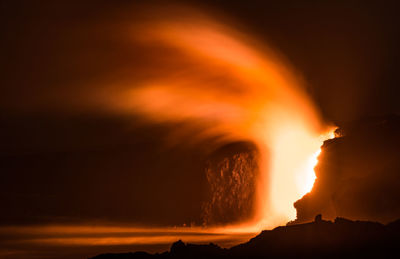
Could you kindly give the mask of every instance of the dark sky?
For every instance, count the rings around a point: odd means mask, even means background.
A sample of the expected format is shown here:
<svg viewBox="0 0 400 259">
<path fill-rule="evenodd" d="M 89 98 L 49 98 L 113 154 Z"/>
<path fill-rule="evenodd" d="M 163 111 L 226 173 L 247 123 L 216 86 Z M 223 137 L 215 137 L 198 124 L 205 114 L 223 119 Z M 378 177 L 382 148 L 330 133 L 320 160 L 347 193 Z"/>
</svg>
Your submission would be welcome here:
<svg viewBox="0 0 400 259">
<path fill-rule="evenodd" d="M 161 125 L 148 124 L 132 115 L 114 113 L 80 99 L 100 81 L 112 82 L 121 78 L 140 76 L 140 69 L 129 70 L 138 66 L 146 53 L 140 53 L 120 36 L 125 32 L 114 29 L 135 18 L 130 13 L 132 6 L 129 1 L 63 2 L 6 1 L 0 0 L 1 37 L 0 86 L 0 138 L 0 202 L 4 209 L 0 216 L 0 224 L 102 220 L 162 224 L 179 224 L 198 220 L 205 187 L 204 164 L 210 154 L 212 139 L 191 145 L 185 145 L 190 139 L 190 134 L 181 138 L 181 144 L 171 145 L 165 140 L 178 125 Z M 362 1 L 251 1 L 244 3 L 233 1 L 192 1 L 194 5 L 231 17 L 240 28 L 265 41 L 284 55 L 304 77 L 308 84 L 308 90 L 321 110 L 325 120 L 337 124 L 371 114 L 396 113 L 400 110 L 398 82 L 400 23 L 395 5 L 385 1 L 366 3 Z M 85 86 L 69 88 L 70 85 Z"/>
<path fill-rule="evenodd" d="M 368 114 L 391 112 L 399 112 L 397 96 L 399 96 L 397 70 L 399 63 L 399 29 L 397 25 L 399 21 L 395 6 L 388 1 L 383 2 L 379 1 L 319 1 L 253 1 L 247 5 L 239 4 L 224 4 L 224 1 L 218 1 L 226 12 L 239 19 L 254 32 L 283 53 L 305 77 L 316 102 L 318 103 L 326 118 L 338 124 L 343 121 L 350 120 Z"/>
</svg>

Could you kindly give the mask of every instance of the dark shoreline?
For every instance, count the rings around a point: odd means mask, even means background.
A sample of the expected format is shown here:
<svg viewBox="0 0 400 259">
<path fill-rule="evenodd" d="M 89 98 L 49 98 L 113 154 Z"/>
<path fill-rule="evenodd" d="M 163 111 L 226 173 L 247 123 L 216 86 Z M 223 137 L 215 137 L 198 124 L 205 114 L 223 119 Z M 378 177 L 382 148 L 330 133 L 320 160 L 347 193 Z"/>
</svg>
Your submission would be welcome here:
<svg viewBox="0 0 400 259">
<path fill-rule="evenodd" d="M 336 218 L 335 221 L 325 221 L 317 216 L 315 221 L 308 223 L 284 226 L 278 227 L 272 230 L 264 230 L 258 235 L 247 242 L 227 249 L 212 243 L 205 245 L 200 245 L 185 243 L 180 240 L 172 244 L 170 250 L 162 253 L 151 254 L 144 252 L 125 253 L 115 254 L 103 254 L 96 256 L 90 259 L 122 259 L 145 258 L 255 258 L 263 257 L 268 258 L 357 258 L 361 257 L 392 258 L 400 258 L 400 219 L 386 225 L 380 223 L 367 221 L 353 221 L 342 218 Z"/>
</svg>

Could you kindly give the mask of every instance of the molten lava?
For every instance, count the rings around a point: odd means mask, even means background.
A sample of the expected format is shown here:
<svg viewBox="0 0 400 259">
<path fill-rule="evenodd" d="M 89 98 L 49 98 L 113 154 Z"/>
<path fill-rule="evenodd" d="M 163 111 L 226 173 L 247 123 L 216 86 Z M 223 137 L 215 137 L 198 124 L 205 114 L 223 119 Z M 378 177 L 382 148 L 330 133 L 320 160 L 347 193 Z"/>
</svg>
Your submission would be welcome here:
<svg viewBox="0 0 400 259">
<path fill-rule="evenodd" d="M 209 17 L 187 8 L 180 8 L 175 11 L 168 10 L 168 15 L 161 11 L 154 20 L 154 11 L 151 19 L 144 13 L 131 28 L 131 40 L 134 47 L 143 49 L 142 63 L 137 72 L 138 76 L 130 89 L 122 91 L 112 106 L 138 114 L 152 123 L 184 123 L 188 129 L 197 129 L 193 140 L 201 140 L 216 135 L 221 143 L 243 140 L 255 143 L 261 153 L 260 164 L 261 173 L 258 180 L 257 193 L 257 212 L 254 218 L 261 227 L 270 227 L 285 223 L 295 218 L 293 203 L 311 189 L 315 178 L 313 168 L 327 129 L 320 118 L 317 110 L 304 89 L 304 83 L 282 57 L 272 50 L 244 33 L 238 31 Z M 183 132 L 187 129 L 181 127 L 176 131 Z"/>
</svg>

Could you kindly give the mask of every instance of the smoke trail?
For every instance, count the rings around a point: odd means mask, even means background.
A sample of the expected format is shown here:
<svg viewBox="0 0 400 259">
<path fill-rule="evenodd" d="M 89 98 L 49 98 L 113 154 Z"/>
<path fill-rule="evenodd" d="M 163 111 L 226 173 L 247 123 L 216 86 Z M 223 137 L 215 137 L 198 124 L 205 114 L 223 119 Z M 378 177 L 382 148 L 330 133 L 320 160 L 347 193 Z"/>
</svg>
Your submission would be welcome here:
<svg viewBox="0 0 400 259">
<path fill-rule="evenodd" d="M 131 87 L 122 87 L 118 95 L 113 97 L 112 108 L 136 113 L 153 123 L 178 123 L 185 122 L 186 127 L 180 127 L 176 132 L 184 132 L 188 128 L 198 128 L 193 140 L 200 140 L 212 136 L 218 136 L 221 144 L 231 141 L 250 141 L 256 144 L 260 154 L 259 163 L 260 173 L 257 178 L 256 213 L 254 218 L 264 227 L 281 224 L 295 218 L 294 202 L 308 191 L 313 181 L 313 159 L 318 151 L 323 139 L 321 135 L 323 127 L 317 111 L 310 99 L 304 91 L 303 83 L 284 60 L 269 48 L 244 33 L 189 8 L 170 8 L 166 10 L 152 10 L 151 14 L 144 12 L 137 17 L 129 32 L 131 43 L 141 54 L 133 73 L 136 77 Z M 303 179 L 312 179 L 304 183 Z M 216 186 L 214 192 L 220 187 Z"/>
</svg>

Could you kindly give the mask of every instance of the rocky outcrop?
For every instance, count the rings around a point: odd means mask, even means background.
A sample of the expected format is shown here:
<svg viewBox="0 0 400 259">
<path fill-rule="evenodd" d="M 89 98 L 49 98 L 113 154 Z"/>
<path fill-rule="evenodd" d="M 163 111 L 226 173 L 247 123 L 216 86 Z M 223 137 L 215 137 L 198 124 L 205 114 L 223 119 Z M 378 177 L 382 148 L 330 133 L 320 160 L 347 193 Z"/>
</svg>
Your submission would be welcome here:
<svg viewBox="0 0 400 259">
<path fill-rule="evenodd" d="M 245 220 L 252 216 L 254 209 L 254 204 L 256 185 L 256 181 L 258 174 L 258 152 L 255 146 L 250 143 L 244 142 L 237 142 L 225 146 L 214 153 L 208 161 L 205 172 L 208 185 L 208 199 L 203 203 L 202 210 L 203 225 L 216 224 L 223 224 L 232 223 Z"/>
<path fill-rule="evenodd" d="M 351 219 L 370 220 L 386 223 L 400 217 L 400 117 L 393 115 L 381 117 L 368 118 L 355 122 L 349 123 L 336 130 L 336 138 L 324 142 L 318 164 L 315 169 L 317 178 L 311 192 L 293 204 L 297 210 L 297 223 L 310 221 L 314 215 L 321 213 L 328 219 L 333 219 L 337 217 L 343 217 Z"/>
</svg>

